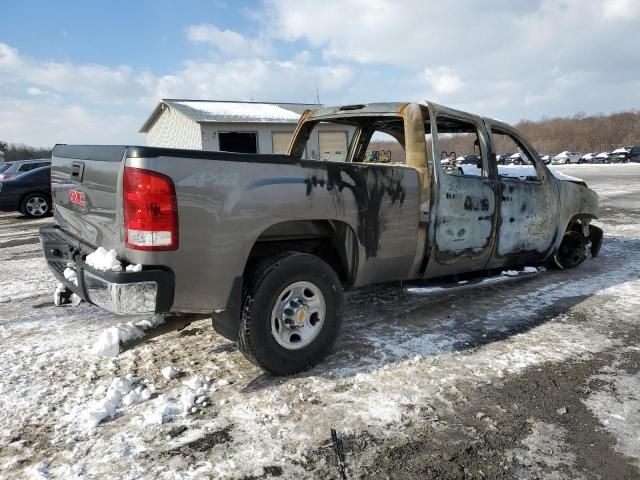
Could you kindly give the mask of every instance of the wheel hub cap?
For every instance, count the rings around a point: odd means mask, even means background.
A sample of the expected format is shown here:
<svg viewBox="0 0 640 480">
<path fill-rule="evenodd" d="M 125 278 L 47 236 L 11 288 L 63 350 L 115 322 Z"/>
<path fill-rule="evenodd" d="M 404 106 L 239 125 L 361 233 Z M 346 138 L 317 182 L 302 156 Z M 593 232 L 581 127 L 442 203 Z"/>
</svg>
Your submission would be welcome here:
<svg viewBox="0 0 640 480">
<path fill-rule="evenodd" d="M 310 344 L 319 334 L 323 324 L 326 310 L 324 297 L 320 289 L 314 284 L 310 282 L 295 282 L 284 289 L 278 296 L 274 304 L 271 317 L 271 328 L 272 334 L 277 343 L 289 350 L 294 350 L 302 348 Z"/>
</svg>

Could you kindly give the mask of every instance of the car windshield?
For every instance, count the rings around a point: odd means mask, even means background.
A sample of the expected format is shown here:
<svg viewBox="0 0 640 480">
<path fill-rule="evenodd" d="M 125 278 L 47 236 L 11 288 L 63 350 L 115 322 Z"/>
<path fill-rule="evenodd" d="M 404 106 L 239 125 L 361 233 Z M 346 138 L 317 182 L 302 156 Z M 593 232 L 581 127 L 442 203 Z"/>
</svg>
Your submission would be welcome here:
<svg viewBox="0 0 640 480">
<path fill-rule="evenodd" d="M 8 170 L 12 165 L 12 163 L 2 163 L 4 164 L 0 164 L 0 173 L 2 173 Z"/>
</svg>

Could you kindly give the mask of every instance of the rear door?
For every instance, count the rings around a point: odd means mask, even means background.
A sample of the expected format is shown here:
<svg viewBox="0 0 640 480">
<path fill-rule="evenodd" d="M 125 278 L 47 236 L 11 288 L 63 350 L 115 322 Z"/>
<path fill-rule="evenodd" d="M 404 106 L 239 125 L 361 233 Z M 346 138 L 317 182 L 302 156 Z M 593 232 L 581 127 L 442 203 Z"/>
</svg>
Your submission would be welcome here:
<svg viewBox="0 0 640 480">
<path fill-rule="evenodd" d="M 53 151 L 51 172 L 52 194 L 55 205 L 55 218 L 62 229 L 77 239 L 94 247 L 102 246 L 107 249 L 115 248 L 118 252 L 123 245 L 122 221 L 119 209 L 121 194 L 120 178 L 123 168 L 123 160 L 126 148 L 122 146 L 77 146 L 57 145 Z"/>
</svg>

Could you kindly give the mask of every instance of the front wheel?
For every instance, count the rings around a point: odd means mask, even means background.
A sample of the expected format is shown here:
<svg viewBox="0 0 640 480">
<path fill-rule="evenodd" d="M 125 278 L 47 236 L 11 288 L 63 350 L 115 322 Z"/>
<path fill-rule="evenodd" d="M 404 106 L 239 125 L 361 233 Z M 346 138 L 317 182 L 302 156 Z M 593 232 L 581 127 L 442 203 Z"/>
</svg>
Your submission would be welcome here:
<svg viewBox="0 0 640 480">
<path fill-rule="evenodd" d="M 249 360 L 273 374 L 286 375 L 297 373 L 315 365 L 329 353 L 337 337 L 341 322 L 339 311 L 342 300 L 342 288 L 336 273 L 327 263 L 315 256 L 296 252 L 286 252 L 263 260 L 251 268 L 245 278 L 245 286 L 243 292 L 240 327 L 238 335 L 238 347 Z"/>
<path fill-rule="evenodd" d="M 588 240 L 578 231 L 573 230 L 567 232 L 564 236 L 560 246 L 553 258 L 556 267 L 560 269 L 567 269 L 574 268 L 581 264 L 587 258 L 587 248 Z"/>
</svg>

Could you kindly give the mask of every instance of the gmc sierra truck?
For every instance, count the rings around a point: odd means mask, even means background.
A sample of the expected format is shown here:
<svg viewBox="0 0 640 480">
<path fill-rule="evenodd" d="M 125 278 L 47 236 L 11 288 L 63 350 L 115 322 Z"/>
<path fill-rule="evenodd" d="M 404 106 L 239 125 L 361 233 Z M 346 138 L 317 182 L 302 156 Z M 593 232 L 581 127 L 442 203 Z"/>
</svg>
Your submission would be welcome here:
<svg viewBox="0 0 640 480">
<path fill-rule="evenodd" d="M 580 180 L 552 172 L 527 141 L 506 123 L 428 103 L 384 103 L 321 108 L 303 113 L 292 138 L 287 155 L 247 154 L 131 146 L 55 146 L 52 157 L 52 189 L 56 225 L 40 228 L 45 260 L 66 291 L 117 314 L 197 313 L 211 315 L 215 331 L 236 343 L 247 358 L 274 374 L 294 374 L 315 364 L 329 353 L 339 332 L 342 291 L 385 282 L 419 283 L 465 278 L 480 278 L 508 268 L 526 272 L 525 265 L 553 264 L 559 268 L 575 267 L 586 258 L 588 249 L 595 258 L 602 242 L 602 230 L 589 223 L 598 216 L 598 196 Z M 320 123 L 346 125 L 353 130 L 345 160 L 306 159 L 306 145 Z M 514 176 L 499 170 L 495 160 L 503 142 L 511 142 L 532 165 L 520 167 Z M 460 154 L 476 154 L 478 164 L 469 169 L 443 168 L 440 152 L 451 149 L 452 141 L 468 145 Z M 384 136 L 399 143 L 405 158 L 394 154 L 392 163 L 375 163 L 368 146 Z M 86 259 L 94 251 L 110 251 L 123 268 L 100 269 Z"/>
</svg>

